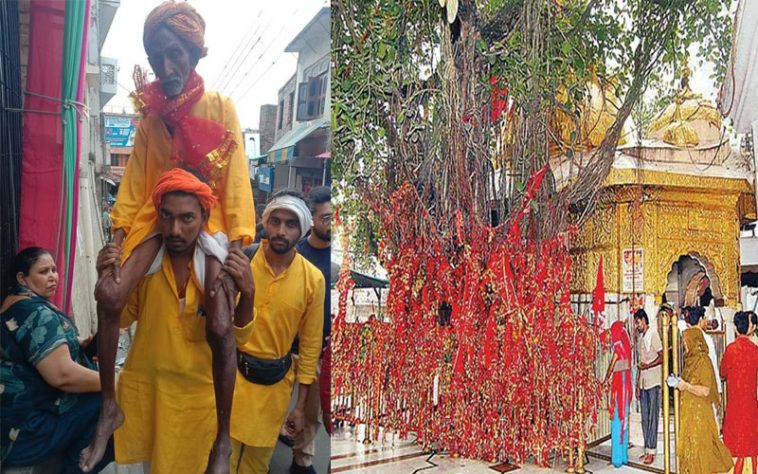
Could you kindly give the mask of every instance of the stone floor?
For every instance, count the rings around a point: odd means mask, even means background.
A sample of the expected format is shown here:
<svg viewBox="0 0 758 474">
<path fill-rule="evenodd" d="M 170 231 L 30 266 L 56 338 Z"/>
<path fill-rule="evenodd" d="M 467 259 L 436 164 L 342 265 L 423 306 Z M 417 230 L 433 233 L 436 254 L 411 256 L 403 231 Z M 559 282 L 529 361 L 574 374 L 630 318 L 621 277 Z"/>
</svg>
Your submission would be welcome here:
<svg viewBox="0 0 758 474">
<path fill-rule="evenodd" d="M 557 460 L 555 464 L 548 468 L 541 468 L 529 463 L 517 467 L 509 471 L 492 463 L 453 457 L 443 454 L 430 455 L 421 451 L 416 445 L 412 437 L 404 440 L 388 434 L 379 442 L 367 444 L 361 441 L 365 438 L 363 427 L 347 428 L 336 430 L 331 440 L 331 473 L 353 473 L 376 474 L 390 473 L 425 474 L 494 474 L 498 472 L 515 472 L 526 474 L 545 474 L 565 471 L 566 465 L 563 460 Z M 588 473 L 601 474 L 613 474 L 640 473 L 645 471 L 629 466 L 616 469 L 607 460 L 589 456 L 589 462 L 585 466 Z"/>
</svg>

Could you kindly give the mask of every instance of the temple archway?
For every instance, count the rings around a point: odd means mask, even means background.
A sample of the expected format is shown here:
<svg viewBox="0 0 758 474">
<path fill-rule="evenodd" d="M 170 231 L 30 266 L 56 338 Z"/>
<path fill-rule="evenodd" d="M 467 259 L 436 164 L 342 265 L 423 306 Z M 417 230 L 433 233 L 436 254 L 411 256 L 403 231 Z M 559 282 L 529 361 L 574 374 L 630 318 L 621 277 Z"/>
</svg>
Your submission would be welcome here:
<svg viewBox="0 0 758 474">
<path fill-rule="evenodd" d="M 681 255 L 676 261 L 671 264 L 667 277 L 664 295 L 667 302 L 672 303 L 678 308 L 689 305 L 707 306 L 713 298 L 715 306 L 722 306 L 724 299 L 723 293 L 721 289 L 720 278 L 711 262 L 705 257 L 696 252 L 691 252 L 685 255 Z"/>
</svg>

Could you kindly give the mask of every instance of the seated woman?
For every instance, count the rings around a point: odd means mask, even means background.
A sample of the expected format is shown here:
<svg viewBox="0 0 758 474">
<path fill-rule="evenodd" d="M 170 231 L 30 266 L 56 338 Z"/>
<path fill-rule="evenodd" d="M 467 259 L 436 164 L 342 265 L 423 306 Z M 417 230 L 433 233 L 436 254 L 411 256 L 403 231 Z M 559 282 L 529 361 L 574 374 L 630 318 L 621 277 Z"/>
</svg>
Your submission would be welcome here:
<svg viewBox="0 0 758 474">
<path fill-rule="evenodd" d="M 94 432 L 101 404 L 99 375 L 83 353 L 83 346 L 92 339 L 81 340 L 73 322 L 49 301 L 56 291 L 58 276 L 55 263 L 49 251 L 32 246 L 16 254 L 13 270 L 16 283 L 0 307 L 0 461 L 4 467 L 35 465 L 55 456 L 63 456 L 62 471 L 66 473 L 81 472 L 78 467 L 80 451 L 88 444 Z M 113 449 L 110 441 L 107 453 L 95 471 L 100 470 L 113 460 Z"/>
</svg>

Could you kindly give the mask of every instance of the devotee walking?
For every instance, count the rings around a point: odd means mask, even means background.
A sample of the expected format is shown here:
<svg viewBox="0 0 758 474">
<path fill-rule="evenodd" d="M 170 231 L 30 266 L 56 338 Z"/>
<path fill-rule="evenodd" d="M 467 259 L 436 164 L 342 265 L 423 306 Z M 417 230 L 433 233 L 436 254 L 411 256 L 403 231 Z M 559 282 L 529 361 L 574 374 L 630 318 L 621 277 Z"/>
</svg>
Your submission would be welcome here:
<svg viewBox="0 0 758 474">
<path fill-rule="evenodd" d="M 755 329 L 749 336 L 750 341 L 757 345 L 758 345 L 758 316 L 755 312 L 751 311 L 747 311 L 750 317 L 750 320 L 753 325 Z"/>
<path fill-rule="evenodd" d="M 727 390 L 727 397 L 723 432 L 724 442 L 731 454 L 735 463 L 734 474 L 745 474 L 756 473 L 758 469 L 758 399 L 756 395 L 758 391 L 758 347 L 750 341 L 749 335 L 755 331 L 755 325 L 751 322 L 749 312 L 737 312 L 734 317 L 734 324 L 737 334 L 736 339 L 726 347 L 721 364 L 721 374 L 726 382 Z"/>
<path fill-rule="evenodd" d="M 115 400 L 114 371 L 119 317 L 129 295 L 148 270 L 162 244 L 155 231 L 158 216 L 150 196 L 159 175 L 168 169 L 182 167 L 199 173 L 209 182 L 221 204 L 211 211 L 207 226 L 210 234 L 225 233 L 223 240 L 238 248 L 252 242 L 255 227 L 253 201 L 238 119 L 232 101 L 215 92 L 205 91 L 203 80 L 195 71 L 198 61 L 207 54 L 204 44 L 205 22 L 190 4 L 170 1 L 161 4 L 148 15 L 144 25 L 143 42 L 151 67 L 158 79 L 146 84 L 142 75 L 135 72 L 136 91 L 133 95 L 135 104 L 142 115 L 112 215 L 114 232 L 112 244 L 122 252 L 111 276 L 98 282 L 96 293 L 99 330 L 98 335 L 98 355 L 103 396 L 103 403 L 95 437 L 90 445 L 82 454 L 82 468 L 88 472 L 100 458 L 107 440 L 124 419 Z M 206 302 L 205 336 L 211 348 L 218 431 L 208 470 L 221 473 L 229 469 L 229 419 L 235 381 L 234 344 L 231 328 L 231 315 L 236 291 L 233 280 L 220 269 L 226 255 L 226 244 L 222 244 L 217 255 L 206 255 L 206 281 L 200 282 L 208 298 Z"/>
<path fill-rule="evenodd" d="M 617 468 L 628 463 L 628 417 L 632 394 L 631 357 L 631 344 L 629 336 L 621 321 L 616 321 L 610 326 L 613 349 L 613 355 L 605 378 L 606 382 L 611 380 L 611 397 L 609 409 L 611 417 L 612 464 Z"/>
<path fill-rule="evenodd" d="M 641 406 L 642 428 L 644 440 L 643 464 L 650 464 L 654 462 L 657 447 L 658 427 L 658 422 L 662 376 L 661 368 L 663 347 L 657 329 L 650 327 L 648 316 L 642 308 L 634 313 L 634 321 L 641 338 L 638 344 L 639 365 L 638 396 Z"/>
<path fill-rule="evenodd" d="M 326 283 L 330 281 L 331 265 L 331 230 L 332 212 L 330 188 L 321 186 L 311 189 L 307 199 L 313 222 L 310 234 L 298 242 L 296 246 L 297 251 L 320 270 Z M 290 469 L 290 474 L 312 474 L 316 472 L 312 465 L 312 460 L 315 453 L 315 444 L 314 440 L 321 423 L 321 387 L 319 381 L 321 369 L 321 357 L 316 366 L 317 377 L 311 385 L 305 405 L 305 423 L 303 429 L 295 440 L 293 448 L 293 460 Z M 325 349 L 328 345 L 331 323 L 330 294 L 324 291 L 323 329 L 322 348 Z M 296 372 L 298 367 L 298 350 L 299 340 L 296 338 L 292 349 Z"/>
<path fill-rule="evenodd" d="M 719 431 L 712 409 L 720 404 L 715 378 L 704 336 L 698 327 L 690 327 L 682 333 L 685 352 L 684 367 L 681 379 L 674 388 L 682 392 L 680 400 L 680 426 L 676 449 L 679 456 L 679 472 L 683 474 L 700 474 L 721 473 L 729 471 L 734 466 L 729 452 L 719 436 Z"/>
<path fill-rule="evenodd" d="M 281 426 L 286 417 L 290 436 L 297 439 L 305 425 L 305 406 L 316 377 L 316 368 L 321 351 L 324 318 L 323 305 L 325 289 L 324 277 L 318 269 L 295 250 L 295 246 L 311 226 L 311 213 L 299 192 L 285 190 L 275 193 L 263 212 L 263 221 L 269 240 L 263 240 L 250 262 L 255 283 L 255 329 L 247 342 L 238 346 L 238 370 L 231 423 L 232 449 L 231 470 L 240 473 L 266 473 Z M 292 366 L 291 346 L 296 334 L 300 340 L 297 373 Z M 295 378 L 299 384 L 297 403 L 288 417 L 287 411 Z"/>
<path fill-rule="evenodd" d="M 705 308 L 701 306 L 691 306 L 683 308 L 687 327 L 694 327 L 700 330 L 708 348 L 708 354 L 716 381 L 717 392 L 720 394 L 722 390 L 721 378 L 719 374 L 719 367 L 714 342 L 710 335 L 705 332 L 708 327 L 709 322 L 705 317 Z"/>
<path fill-rule="evenodd" d="M 49 251 L 38 247 L 28 247 L 16 255 L 12 269 L 12 277 L 16 282 L 0 307 L 0 463 L 4 467 L 29 467 L 45 461 L 54 456 L 61 456 L 64 473 L 78 472 L 79 453 L 89 442 L 93 434 L 100 407 L 100 382 L 98 374 L 84 353 L 84 348 L 92 338 L 80 338 L 74 323 L 50 301 L 57 289 L 58 275 L 54 259 Z M 104 455 L 95 469 L 100 470 L 113 460 L 113 443 L 108 439 Z"/>
<path fill-rule="evenodd" d="M 204 247 L 221 246 L 204 229 L 217 199 L 209 186 L 190 173 L 176 167 L 161 175 L 153 192 L 154 204 L 159 213 L 157 228 L 162 238 L 162 245 L 154 262 L 131 296 L 121 316 L 121 325 L 126 328 L 135 321 L 139 322 L 118 385 L 118 399 L 124 414 L 124 423 L 115 433 L 116 461 L 121 464 L 147 463 L 151 472 L 202 472 L 209 463 L 209 454 L 215 447 L 217 421 L 214 415 L 214 382 L 212 374 L 212 350 L 206 342 L 206 297 L 202 292 L 206 263 Z M 248 339 L 252 328 L 254 287 L 247 259 L 239 249 L 231 249 L 224 266 L 242 290 L 234 318 L 234 332 L 241 342 Z M 97 265 L 101 279 L 108 276 L 119 257 L 119 249 L 109 244 L 99 253 Z"/>
</svg>

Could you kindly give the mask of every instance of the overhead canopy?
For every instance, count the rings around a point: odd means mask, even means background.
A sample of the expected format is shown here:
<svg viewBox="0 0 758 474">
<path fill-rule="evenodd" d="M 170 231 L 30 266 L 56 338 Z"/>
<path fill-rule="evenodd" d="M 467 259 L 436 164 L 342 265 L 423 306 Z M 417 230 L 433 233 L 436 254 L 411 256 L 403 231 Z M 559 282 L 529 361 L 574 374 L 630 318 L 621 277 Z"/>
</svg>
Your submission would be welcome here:
<svg viewBox="0 0 758 474">
<path fill-rule="evenodd" d="M 389 281 L 352 270 L 350 272 L 351 277 L 355 283 L 354 288 L 389 288 Z M 339 279 L 340 265 L 334 262 L 331 262 L 330 288 L 335 288 Z"/>
<path fill-rule="evenodd" d="M 298 123 L 295 127 L 280 138 L 268 151 L 269 163 L 285 162 L 291 160 L 294 155 L 294 150 L 297 143 L 306 138 L 319 129 L 328 127 L 328 124 L 324 119 L 315 123 Z"/>
<path fill-rule="evenodd" d="M 389 288 L 389 281 L 355 271 L 351 271 L 351 276 L 355 283 L 355 288 Z"/>
<path fill-rule="evenodd" d="M 734 42 L 729 66 L 721 88 L 719 101 L 721 112 L 734 120 L 734 127 L 737 133 L 745 133 L 749 131 L 752 123 L 758 120 L 758 73 L 758 37 L 755 33 L 758 29 L 758 2 L 751 0 L 740 0 L 735 17 L 735 24 Z"/>
</svg>

